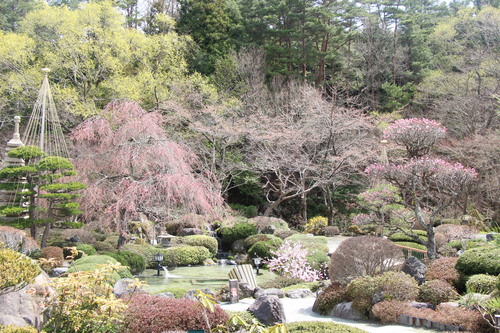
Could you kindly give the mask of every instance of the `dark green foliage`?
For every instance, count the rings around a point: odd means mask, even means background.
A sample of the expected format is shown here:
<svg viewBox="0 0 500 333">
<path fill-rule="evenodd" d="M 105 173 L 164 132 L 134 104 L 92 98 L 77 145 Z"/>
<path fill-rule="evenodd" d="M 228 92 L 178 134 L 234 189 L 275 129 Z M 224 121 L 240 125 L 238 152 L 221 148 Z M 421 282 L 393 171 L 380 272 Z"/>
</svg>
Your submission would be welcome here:
<svg viewBox="0 0 500 333">
<path fill-rule="evenodd" d="M 248 254 L 253 258 L 258 257 L 265 258 L 269 258 L 273 257 L 272 251 L 276 251 L 278 249 L 279 245 L 277 245 L 277 242 L 273 241 L 259 241 L 261 242 L 257 242 L 248 250 Z"/>
<path fill-rule="evenodd" d="M 471 292 L 485 294 L 489 294 L 497 289 L 497 283 L 498 277 L 485 274 L 477 274 L 470 276 L 466 283 L 466 288 L 468 292 Z"/>
<path fill-rule="evenodd" d="M 80 244 L 76 246 L 76 249 L 81 251 L 88 255 L 88 256 L 97 254 L 97 250 L 94 247 L 94 246 L 87 244 Z"/>
<path fill-rule="evenodd" d="M 247 206 L 240 204 L 231 204 L 230 202 L 229 206 L 238 213 L 247 218 L 252 218 L 256 216 L 258 212 L 257 207 L 255 206 Z"/>
<path fill-rule="evenodd" d="M 226 244 L 230 245 L 237 240 L 246 238 L 252 235 L 257 234 L 257 229 L 255 225 L 248 223 L 241 222 L 235 224 L 231 227 L 222 227 L 220 231 L 222 235 L 222 241 Z"/>
<path fill-rule="evenodd" d="M 68 270 L 68 273 L 79 271 L 93 271 L 98 268 L 99 265 L 112 264 L 117 264 L 118 262 L 117 260 L 109 256 L 105 255 L 93 255 L 91 256 L 87 256 L 74 261 Z M 113 273 L 113 279 L 116 281 L 122 278 L 132 278 L 133 276 L 127 267 L 123 267 L 117 272 Z"/>
<path fill-rule="evenodd" d="M 213 237 L 204 235 L 189 235 L 191 236 L 180 237 L 174 238 L 173 243 L 176 244 L 183 244 L 193 246 L 201 246 L 205 247 L 209 250 L 211 254 L 215 255 L 218 250 L 218 244 L 217 240 Z"/>
<path fill-rule="evenodd" d="M 290 333 L 367 333 L 364 330 L 357 328 L 345 325 L 335 323 L 331 322 L 319 321 L 304 321 L 302 322 L 294 322 L 287 325 Z"/>
<path fill-rule="evenodd" d="M 106 255 L 111 257 L 117 260 L 121 264 L 128 267 L 131 273 L 135 275 L 140 273 L 145 270 L 146 266 L 146 262 L 144 258 L 140 255 L 129 251 L 119 251 L 113 252 L 109 251 L 100 252 L 101 255 Z"/>
<path fill-rule="evenodd" d="M 165 249 L 159 249 L 155 247 L 148 244 L 143 245 L 133 244 L 127 244 L 122 247 L 122 250 L 132 252 L 141 256 L 146 262 L 146 266 L 149 268 L 156 268 L 157 264 L 154 260 L 153 255 L 159 252 L 165 253 Z M 113 249 L 109 250 L 113 252 Z"/>
<path fill-rule="evenodd" d="M 461 254 L 456 265 L 457 270 L 464 275 L 487 274 L 492 275 L 496 275 L 500 274 L 500 247 L 491 246 L 489 247 L 481 247 L 470 249 Z"/>
<path fill-rule="evenodd" d="M 398 241 L 394 242 L 394 243 L 402 246 L 409 247 L 414 249 L 423 250 L 427 250 L 426 246 L 422 244 L 414 242 Z"/>
<path fill-rule="evenodd" d="M 201 246 L 196 246 L 183 245 L 179 246 L 175 246 L 162 251 L 164 254 L 164 260 L 161 265 L 168 266 L 174 263 L 179 266 L 196 265 L 203 264 L 204 261 L 211 257 L 209 250 L 205 247 Z"/>
<path fill-rule="evenodd" d="M 45 156 L 46 155 L 44 151 L 42 149 L 37 146 L 31 146 L 27 146 L 19 147 L 9 151 L 7 155 L 12 158 L 19 158 L 24 160 L 26 164 L 33 159 L 34 159 Z"/>
<path fill-rule="evenodd" d="M 326 315 L 330 313 L 333 309 L 335 305 L 339 304 L 347 300 L 347 290 L 346 286 L 334 282 L 327 287 L 323 291 L 323 292 L 319 294 L 315 303 L 316 310 L 319 314 Z"/>
<path fill-rule="evenodd" d="M 389 240 L 396 242 L 416 242 L 414 239 L 409 236 L 406 235 L 402 232 L 397 232 L 389 236 Z M 413 230 L 413 233 L 424 241 L 428 241 L 426 234 L 426 232 L 421 230 Z"/>
</svg>

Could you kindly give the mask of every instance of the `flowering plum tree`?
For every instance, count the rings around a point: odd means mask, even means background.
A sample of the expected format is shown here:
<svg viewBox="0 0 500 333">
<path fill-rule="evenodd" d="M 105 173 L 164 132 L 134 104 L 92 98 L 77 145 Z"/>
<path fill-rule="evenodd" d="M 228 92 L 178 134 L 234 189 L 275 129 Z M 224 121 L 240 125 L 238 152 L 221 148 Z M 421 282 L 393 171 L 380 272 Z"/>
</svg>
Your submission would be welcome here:
<svg viewBox="0 0 500 333">
<path fill-rule="evenodd" d="M 409 119 L 401 119 L 396 121 L 385 130 L 383 135 L 385 139 L 392 140 L 397 143 L 406 147 L 408 155 L 410 158 L 423 156 L 428 153 L 431 147 L 440 139 L 445 137 L 446 133 L 446 128 L 437 122 L 435 121 L 424 118 L 411 118 Z"/>
<path fill-rule="evenodd" d="M 383 178 L 399 188 L 403 197 L 403 203 L 414 212 L 417 223 L 426 230 L 428 240 L 425 241 L 412 233 L 402 230 L 414 239 L 427 247 L 429 258 L 435 258 L 437 254 L 433 228 L 443 210 L 455 202 L 459 196 L 466 192 L 471 183 L 477 175 L 474 169 L 464 167 L 459 163 L 453 164 L 437 158 L 420 157 L 412 159 L 403 165 L 387 164 L 373 164 L 364 171 L 371 177 Z M 428 213 L 424 214 L 425 209 Z"/>
<path fill-rule="evenodd" d="M 316 281 L 321 278 L 320 273 L 312 268 L 307 261 L 306 257 L 308 253 L 307 249 L 304 248 L 300 242 L 294 243 L 290 241 L 285 241 L 277 250 L 271 252 L 275 257 L 271 259 L 267 262 L 270 270 L 274 271 L 283 276 L 301 279 L 305 281 Z"/>
<path fill-rule="evenodd" d="M 89 185 L 84 193 L 82 203 L 87 221 L 99 221 L 103 227 L 126 231 L 128 222 L 132 219 L 138 219 L 140 212 L 156 223 L 166 222 L 185 213 L 214 214 L 223 203 L 209 173 L 198 169 L 199 164 L 195 155 L 184 146 L 169 140 L 162 126 L 163 120 L 159 113 L 143 111 L 137 103 L 117 101 L 108 105 L 99 116 L 86 120 L 72 132 L 73 141 L 79 153 L 75 163 L 82 176 L 82 181 Z"/>
</svg>

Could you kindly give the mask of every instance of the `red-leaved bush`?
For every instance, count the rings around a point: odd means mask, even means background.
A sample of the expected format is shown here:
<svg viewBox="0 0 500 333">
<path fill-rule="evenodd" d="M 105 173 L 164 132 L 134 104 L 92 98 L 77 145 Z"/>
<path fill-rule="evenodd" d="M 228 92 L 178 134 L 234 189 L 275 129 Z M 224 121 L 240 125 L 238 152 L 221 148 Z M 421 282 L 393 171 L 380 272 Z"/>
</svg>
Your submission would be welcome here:
<svg viewBox="0 0 500 333">
<path fill-rule="evenodd" d="M 398 316 L 402 314 L 441 323 L 455 326 L 459 326 L 468 331 L 485 333 L 490 332 L 494 331 L 483 318 L 481 314 L 477 311 L 459 307 L 450 306 L 445 304 L 437 306 L 436 310 L 425 308 L 417 308 L 413 307 L 408 303 L 397 301 L 384 301 L 374 305 L 371 313 L 383 323 L 396 323 Z"/>
<path fill-rule="evenodd" d="M 457 257 L 441 257 L 430 262 L 426 269 L 425 278 L 427 280 L 442 280 L 447 282 L 455 286 L 458 284 L 460 277 L 458 272 L 455 266 L 458 259 Z"/>
<path fill-rule="evenodd" d="M 39 247 L 35 240 L 29 236 L 23 231 L 12 227 L 6 226 L 0 226 L 0 243 L 3 243 L 6 247 L 11 249 L 22 253 L 27 255 Z"/>
<path fill-rule="evenodd" d="M 452 300 L 458 297 L 458 294 L 453 286 L 447 282 L 442 280 L 431 280 L 427 281 L 419 287 L 420 291 L 419 296 L 420 301 L 430 303 L 434 305 L 437 305 L 443 302 L 447 302 Z"/>
<path fill-rule="evenodd" d="M 206 324 L 204 317 L 205 310 L 211 327 L 212 328 L 219 324 L 225 324 L 229 318 L 228 314 L 224 310 L 218 306 L 214 306 L 214 312 L 203 308 L 197 301 L 185 299 L 173 299 L 149 295 L 138 295 L 132 298 L 125 316 L 123 333 L 160 333 L 166 331 L 203 329 L 210 332 L 210 329 Z"/>
<path fill-rule="evenodd" d="M 59 247 L 53 246 L 49 246 L 44 248 L 41 250 L 41 258 L 48 259 L 55 259 L 55 263 L 56 265 L 60 265 L 64 262 L 64 258 L 63 249 Z"/>
<path fill-rule="evenodd" d="M 362 236 L 344 240 L 337 249 L 331 256 L 331 264 L 329 270 L 329 275 L 332 282 L 347 283 L 356 278 L 368 275 L 372 276 L 378 274 L 391 270 L 398 270 L 404 261 L 404 257 L 402 251 L 390 241 L 379 237 L 369 236 Z"/>
</svg>

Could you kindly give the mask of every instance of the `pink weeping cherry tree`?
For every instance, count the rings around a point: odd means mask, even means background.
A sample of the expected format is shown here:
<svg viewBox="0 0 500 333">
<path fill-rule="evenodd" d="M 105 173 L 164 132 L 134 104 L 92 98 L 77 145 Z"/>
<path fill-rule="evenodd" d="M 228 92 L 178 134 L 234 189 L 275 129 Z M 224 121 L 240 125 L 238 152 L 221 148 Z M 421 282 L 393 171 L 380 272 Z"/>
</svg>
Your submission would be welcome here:
<svg viewBox="0 0 500 333">
<path fill-rule="evenodd" d="M 126 231 L 128 223 L 142 215 L 158 224 L 165 223 L 186 213 L 207 214 L 217 214 L 218 209 L 222 207 L 223 201 L 217 190 L 218 186 L 213 180 L 210 174 L 200 169 L 197 157 L 186 147 L 169 139 L 162 127 L 164 118 L 158 113 L 145 111 L 136 103 L 124 101 L 116 101 L 109 104 L 100 115 L 85 121 L 72 132 L 72 139 L 79 155 L 74 161 L 82 182 L 88 184 L 81 201 L 84 218 L 88 221 L 98 221 L 102 227 L 113 230 Z"/>
</svg>

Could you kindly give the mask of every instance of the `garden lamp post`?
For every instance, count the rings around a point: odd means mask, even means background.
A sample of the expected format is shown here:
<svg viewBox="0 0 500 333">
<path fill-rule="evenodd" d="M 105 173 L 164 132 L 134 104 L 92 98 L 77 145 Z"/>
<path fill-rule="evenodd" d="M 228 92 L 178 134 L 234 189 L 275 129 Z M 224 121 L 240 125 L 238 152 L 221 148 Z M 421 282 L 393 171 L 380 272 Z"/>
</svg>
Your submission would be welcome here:
<svg viewBox="0 0 500 333">
<path fill-rule="evenodd" d="M 154 259 L 157 263 L 157 276 L 160 276 L 160 270 L 162 267 L 161 262 L 163 261 L 164 257 L 162 253 L 159 252 L 154 255 Z"/>
<path fill-rule="evenodd" d="M 259 269 L 262 262 L 262 258 L 258 257 L 254 258 L 253 257 L 253 262 L 256 269 L 257 276 L 259 273 Z"/>
</svg>

